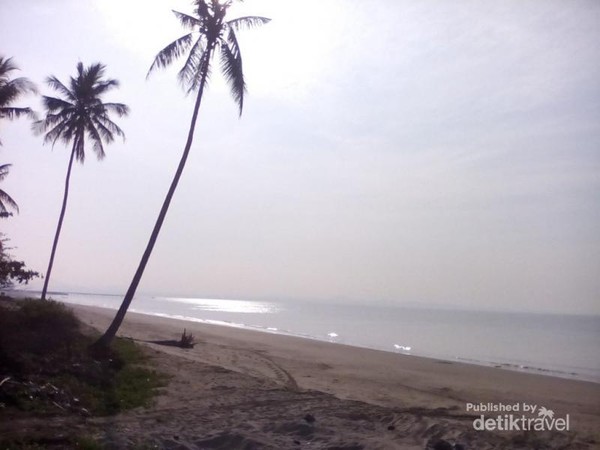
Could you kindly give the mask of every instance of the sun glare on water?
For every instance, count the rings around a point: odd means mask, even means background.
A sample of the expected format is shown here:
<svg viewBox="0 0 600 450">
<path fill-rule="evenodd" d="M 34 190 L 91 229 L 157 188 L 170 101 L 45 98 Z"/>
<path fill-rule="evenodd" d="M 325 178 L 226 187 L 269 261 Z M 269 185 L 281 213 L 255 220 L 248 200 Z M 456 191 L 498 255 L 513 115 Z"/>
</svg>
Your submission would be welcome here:
<svg viewBox="0 0 600 450">
<path fill-rule="evenodd" d="M 240 300 L 213 299 L 191 298 L 185 298 L 170 297 L 164 299 L 173 302 L 183 303 L 191 305 L 194 309 L 206 311 L 236 313 L 275 313 L 278 309 L 274 304 L 266 302 L 260 302 Z"/>
</svg>

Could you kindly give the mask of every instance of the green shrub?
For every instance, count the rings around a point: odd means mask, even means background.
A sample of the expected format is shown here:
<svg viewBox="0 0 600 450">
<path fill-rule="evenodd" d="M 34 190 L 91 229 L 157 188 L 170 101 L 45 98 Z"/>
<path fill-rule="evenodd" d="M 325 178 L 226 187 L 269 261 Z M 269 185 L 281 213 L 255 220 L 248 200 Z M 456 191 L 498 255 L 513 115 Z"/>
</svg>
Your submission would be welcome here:
<svg viewBox="0 0 600 450">
<path fill-rule="evenodd" d="M 149 361 L 143 350 L 130 339 L 116 338 L 105 359 L 95 360 L 88 349 L 97 337 L 89 332 L 84 333 L 78 320 L 71 310 L 62 304 L 52 301 L 29 300 L 18 303 L 19 308 L 0 308 L 0 379 L 11 376 L 11 381 L 0 388 L 0 401 L 22 411 L 35 411 L 41 413 L 52 413 L 60 410 L 90 413 L 100 415 L 113 414 L 126 409 L 148 405 L 158 387 L 166 384 L 167 378 L 148 367 Z"/>
<path fill-rule="evenodd" d="M 20 303 L 20 309 L 3 309 L 0 315 L 0 366 L 6 367 L 13 372 L 28 372 L 43 362 L 49 363 L 69 360 L 75 348 L 81 347 L 79 323 L 73 312 L 61 304 L 53 301 L 26 300 Z"/>
</svg>

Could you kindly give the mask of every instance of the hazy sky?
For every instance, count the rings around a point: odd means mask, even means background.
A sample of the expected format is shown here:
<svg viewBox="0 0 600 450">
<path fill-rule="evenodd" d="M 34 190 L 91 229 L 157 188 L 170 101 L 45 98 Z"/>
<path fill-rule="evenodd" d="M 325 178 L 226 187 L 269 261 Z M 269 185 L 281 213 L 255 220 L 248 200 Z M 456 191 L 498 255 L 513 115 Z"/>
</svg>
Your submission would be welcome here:
<svg viewBox="0 0 600 450">
<path fill-rule="evenodd" d="M 199 297 L 404 302 L 545 311 L 600 312 L 600 2 L 593 0 L 436 1 L 373 0 L 248 0 L 231 15 L 264 15 L 274 19 L 269 25 L 239 34 L 249 92 L 241 121 L 234 103 L 216 72 L 204 98 L 192 152 L 139 292 Z M 138 262 L 184 146 L 193 101 L 179 87 L 173 70 L 144 79 L 155 53 L 183 33 L 169 10 L 191 11 L 188 1 L 128 0 L 0 0 L 0 54 L 11 56 L 43 93 L 52 94 L 43 81 L 50 73 L 66 81 L 78 63 L 105 62 L 108 76 L 121 80 L 121 87 L 106 99 L 129 104 L 131 117 L 118 120 L 128 139 L 108 147 L 105 161 L 98 163 L 89 147 L 87 162 L 74 168 L 69 203 L 50 288 L 124 294 Z M 30 132 L 27 120 L 1 123 L 0 162 L 15 165 L 2 187 L 20 204 L 21 214 L 0 224 L 17 248 L 12 252 L 35 270 L 45 271 L 61 202 L 69 149 L 58 143 L 53 150 Z M 41 111 L 40 101 L 31 95 L 20 102 Z"/>
</svg>

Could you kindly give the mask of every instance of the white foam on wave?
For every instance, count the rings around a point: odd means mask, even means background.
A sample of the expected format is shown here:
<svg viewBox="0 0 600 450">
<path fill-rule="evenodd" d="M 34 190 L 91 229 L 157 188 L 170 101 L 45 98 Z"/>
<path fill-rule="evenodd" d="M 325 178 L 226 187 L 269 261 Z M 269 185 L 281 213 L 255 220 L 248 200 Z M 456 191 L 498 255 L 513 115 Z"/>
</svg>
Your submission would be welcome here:
<svg viewBox="0 0 600 450">
<path fill-rule="evenodd" d="M 410 352 L 412 348 L 411 346 L 407 346 L 396 344 L 394 344 L 394 348 L 397 350 L 403 351 L 406 352 Z"/>
</svg>

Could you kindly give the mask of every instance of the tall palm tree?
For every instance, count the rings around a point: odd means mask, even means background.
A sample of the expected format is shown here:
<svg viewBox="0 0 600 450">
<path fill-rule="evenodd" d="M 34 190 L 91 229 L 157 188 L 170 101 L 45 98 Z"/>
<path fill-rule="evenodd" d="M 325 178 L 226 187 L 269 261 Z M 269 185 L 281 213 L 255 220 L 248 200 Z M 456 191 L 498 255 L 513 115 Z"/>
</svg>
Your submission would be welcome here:
<svg viewBox="0 0 600 450">
<path fill-rule="evenodd" d="M 12 215 L 9 211 L 9 208 L 17 212 L 19 211 L 18 205 L 4 190 L 0 189 L 0 217 L 6 217 Z M 9 172 L 10 164 L 0 165 L 0 182 L 7 176 Z"/>
<path fill-rule="evenodd" d="M 135 293 L 153 249 L 185 165 L 193 140 L 198 113 L 206 83 L 209 77 L 213 56 L 218 52 L 223 74 L 230 87 L 234 99 L 238 105 L 241 116 L 246 88 L 242 67 L 242 60 L 236 32 L 244 28 L 251 28 L 267 23 L 270 19 L 263 17 L 249 16 L 226 20 L 226 12 L 235 0 L 193 0 L 193 15 L 172 11 L 188 33 L 174 41 L 159 52 L 149 70 L 148 75 L 157 69 L 166 67 L 186 53 L 187 57 L 178 75 L 180 81 L 188 92 L 196 91 L 196 98 L 186 142 L 179 164 L 157 219 L 146 248 L 119 310 L 110 326 L 96 344 L 97 348 L 107 347 L 113 339 L 123 320 Z"/>
<path fill-rule="evenodd" d="M 33 111 L 27 107 L 15 107 L 11 105 L 21 96 L 28 92 L 35 93 L 37 92 L 35 85 L 31 81 L 26 78 L 22 77 L 11 79 L 12 72 L 17 71 L 18 67 L 14 63 L 11 58 L 6 58 L 0 55 L 0 119 L 11 119 L 18 118 L 22 116 L 35 117 Z"/>
<path fill-rule="evenodd" d="M 60 138 L 66 145 L 72 145 L 65 181 L 63 201 L 42 292 L 42 299 L 45 299 L 67 204 L 71 172 L 74 160 L 83 163 L 85 158 L 85 142 L 87 138 L 93 145 L 92 147 L 99 161 L 105 157 L 103 142 L 108 144 L 114 141 L 115 135 L 125 138 L 123 131 L 110 119 L 109 114 L 113 113 L 121 117 L 128 114 L 130 108 L 120 103 L 103 103 L 102 96 L 119 85 L 117 79 L 104 79 L 105 66 L 97 62 L 86 68 L 79 61 L 76 77 L 71 77 L 68 87 L 53 76 L 47 78 L 47 84 L 61 95 L 61 97 L 42 96 L 47 117 L 34 123 L 34 130 L 39 133 L 45 133 L 44 143 L 51 142 L 53 146 Z"/>
</svg>

